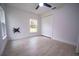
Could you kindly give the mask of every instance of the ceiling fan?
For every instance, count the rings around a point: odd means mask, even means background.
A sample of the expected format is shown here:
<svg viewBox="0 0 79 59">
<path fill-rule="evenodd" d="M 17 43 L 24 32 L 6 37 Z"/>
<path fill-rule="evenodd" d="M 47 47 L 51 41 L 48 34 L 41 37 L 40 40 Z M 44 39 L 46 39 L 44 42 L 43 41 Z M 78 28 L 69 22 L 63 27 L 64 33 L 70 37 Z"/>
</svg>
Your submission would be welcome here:
<svg viewBox="0 0 79 59">
<path fill-rule="evenodd" d="M 51 8 L 53 7 L 49 4 L 47 3 L 38 3 L 40 4 L 36 6 L 38 7 L 34 8 L 37 10 L 39 7 L 44 6 L 45 6 L 52 9 L 53 10 L 57 8 L 55 7 Z"/>
</svg>

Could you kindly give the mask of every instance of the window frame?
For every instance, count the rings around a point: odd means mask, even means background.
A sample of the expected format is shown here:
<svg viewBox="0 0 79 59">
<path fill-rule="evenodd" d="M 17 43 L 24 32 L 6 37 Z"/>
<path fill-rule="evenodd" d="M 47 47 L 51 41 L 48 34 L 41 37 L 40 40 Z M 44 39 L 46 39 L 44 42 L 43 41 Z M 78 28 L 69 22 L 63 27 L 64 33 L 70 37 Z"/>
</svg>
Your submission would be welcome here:
<svg viewBox="0 0 79 59">
<path fill-rule="evenodd" d="M 3 40 L 7 37 L 6 28 L 6 22 L 5 17 L 5 13 L 4 9 L 0 6 L 0 8 L 1 16 L 0 14 L 1 18 L 0 20 L 1 26 L 1 36 Z"/>
<path fill-rule="evenodd" d="M 29 23 L 29 32 L 32 33 L 37 33 L 38 31 L 38 20 L 33 18 L 30 18 Z M 32 20 L 36 20 L 37 24 L 36 25 L 36 32 L 31 32 L 30 30 L 31 26 L 30 22 L 31 23 L 30 21 Z"/>
</svg>

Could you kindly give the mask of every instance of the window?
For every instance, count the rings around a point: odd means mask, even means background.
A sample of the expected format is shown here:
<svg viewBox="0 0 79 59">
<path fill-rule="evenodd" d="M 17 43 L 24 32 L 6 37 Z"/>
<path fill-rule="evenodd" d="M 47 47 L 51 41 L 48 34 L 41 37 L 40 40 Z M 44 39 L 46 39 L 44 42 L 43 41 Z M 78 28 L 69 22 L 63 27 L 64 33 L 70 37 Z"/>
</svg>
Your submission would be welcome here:
<svg viewBox="0 0 79 59">
<path fill-rule="evenodd" d="M 30 32 L 33 32 L 31 33 L 36 32 L 37 32 L 37 20 L 35 19 L 30 19 Z"/>
<path fill-rule="evenodd" d="M 6 37 L 6 28 L 5 19 L 5 15 L 4 11 L 0 6 L 0 17 L 1 29 L 2 35 L 2 39 L 5 39 Z"/>
</svg>

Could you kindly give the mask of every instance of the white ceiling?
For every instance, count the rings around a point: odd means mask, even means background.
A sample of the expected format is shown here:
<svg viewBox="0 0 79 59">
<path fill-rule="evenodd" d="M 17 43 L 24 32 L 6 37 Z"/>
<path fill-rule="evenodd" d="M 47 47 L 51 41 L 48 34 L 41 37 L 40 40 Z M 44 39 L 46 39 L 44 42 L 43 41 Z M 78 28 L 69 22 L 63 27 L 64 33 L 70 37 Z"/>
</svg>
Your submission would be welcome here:
<svg viewBox="0 0 79 59">
<path fill-rule="evenodd" d="M 12 6 L 16 7 L 25 11 L 25 10 L 31 12 L 35 13 L 36 14 L 40 14 L 40 15 L 45 13 L 51 11 L 52 9 L 44 6 L 39 8 L 38 10 L 34 9 L 37 7 L 38 3 L 11 3 L 6 5 L 11 6 Z M 53 6 L 52 7 L 52 8 L 56 6 L 58 8 L 62 6 L 63 6 L 63 4 L 55 3 L 48 3 Z"/>
</svg>

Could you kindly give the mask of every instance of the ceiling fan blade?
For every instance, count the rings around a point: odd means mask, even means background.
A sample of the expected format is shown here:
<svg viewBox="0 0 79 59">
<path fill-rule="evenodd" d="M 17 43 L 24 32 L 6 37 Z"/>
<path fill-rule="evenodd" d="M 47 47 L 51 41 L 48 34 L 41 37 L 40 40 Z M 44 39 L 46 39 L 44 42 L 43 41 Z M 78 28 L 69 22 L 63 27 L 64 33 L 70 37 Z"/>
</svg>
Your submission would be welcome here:
<svg viewBox="0 0 79 59">
<path fill-rule="evenodd" d="M 50 8 L 52 7 L 52 6 L 46 3 L 44 3 L 44 6 L 46 6 Z"/>
<path fill-rule="evenodd" d="M 56 9 L 56 7 L 53 7 L 52 10 Z"/>
<path fill-rule="evenodd" d="M 39 4 L 36 8 L 37 10 L 39 8 Z"/>
</svg>

